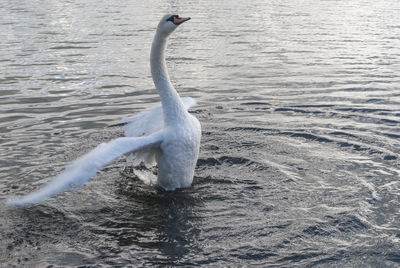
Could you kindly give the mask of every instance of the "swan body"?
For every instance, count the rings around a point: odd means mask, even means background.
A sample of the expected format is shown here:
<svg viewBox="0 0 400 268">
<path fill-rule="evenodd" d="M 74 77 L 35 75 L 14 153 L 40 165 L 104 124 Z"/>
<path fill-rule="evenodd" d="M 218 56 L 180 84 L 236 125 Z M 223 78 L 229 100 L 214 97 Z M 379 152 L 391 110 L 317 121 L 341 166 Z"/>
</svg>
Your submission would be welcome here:
<svg viewBox="0 0 400 268">
<path fill-rule="evenodd" d="M 181 24 L 191 18 L 182 18 L 177 15 L 165 15 L 158 25 L 152 45 L 150 59 L 153 81 L 161 99 L 161 104 L 129 118 L 124 119 L 123 122 L 128 123 L 125 127 L 125 133 L 126 137 L 118 138 L 107 143 L 100 144 L 92 151 L 72 162 L 64 171 L 54 178 L 45 187 L 20 198 L 11 198 L 7 200 L 7 205 L 26 205 L 39 202 L 62 191 L 79 188 L 94 175 L 102 167 L 124 154 L 130 154 L 138 160 L 156 160 L 158 168 L 157 184 L 166 190 L 173 190 L 190 186 L 193 180 L 195 166 L 198 158 L 201 135 L 201 127 L 199 121 L 186 110 L 196 103 L 192 98 L 180 98 L 170 81 L 166 67 L 164 53 L 169 35 Z"/>
</svg>

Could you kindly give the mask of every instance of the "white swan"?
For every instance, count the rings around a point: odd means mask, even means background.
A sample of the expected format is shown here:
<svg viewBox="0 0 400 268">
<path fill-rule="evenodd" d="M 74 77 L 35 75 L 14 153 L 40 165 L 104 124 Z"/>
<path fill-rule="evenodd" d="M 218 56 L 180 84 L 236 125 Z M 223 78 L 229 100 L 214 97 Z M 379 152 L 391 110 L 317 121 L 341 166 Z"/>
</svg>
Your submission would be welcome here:
<svg viewBox="0 0 400 268">
<path fill-rule="evenodd" d="M 165 15 L 158 25 L 151 49 L 151 71 L 154 83 L 161 98 L 161 104 L 125 120 L 131 122 L 126 126 L 125 133 L 128 137 L 122 137 L 100 145 L 90 152 L 74 161 L 60 174 L 48 183 L 45 187 L 20 198 L 11 198 L 7 200 L 7 205 L 26 205 L 39 202 L 62 191 L 80 187 L 94 175 L 103 166 L 124 154 L 131 153 L 139 154 L 144 153 L 149 157 L 155 159 L 158 165 L 158 174 L 156 183 L 166 190 L 174 190 L 178 188 L 189 187 L 193 179 L 195 166 L 198 158 L 201 135 L 201 127 L 199 121 L 186 110 L 195 104 L 194 100 L 190 98 L 181 99 L 171 83 L 167 72 L 164 54 L 168 37 L 180 24 L 191 18 L 182 18 L 177 15 Z"/>
</svg>

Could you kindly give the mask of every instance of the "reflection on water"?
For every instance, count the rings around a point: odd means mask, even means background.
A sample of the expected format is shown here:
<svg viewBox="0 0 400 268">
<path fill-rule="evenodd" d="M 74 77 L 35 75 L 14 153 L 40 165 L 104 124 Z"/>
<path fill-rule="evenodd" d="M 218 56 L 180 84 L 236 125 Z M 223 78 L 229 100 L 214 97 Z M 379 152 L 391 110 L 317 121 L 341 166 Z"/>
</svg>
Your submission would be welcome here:
<svg viewBox="0 0 400 268">
<path fill-rule="evenodd" d="M 123 1 L 118 3 L 82 0 L 77 2 L 9 1 L 0 6 L 2 36 L 0 43 L 0 183 L 1 199 L 30 192 L 61 171 L 65 164 L 103 142 L 122 135 L 122 129 L 114 125 L 120 120 L 154 104 L 159 100 L 150 77 L 148 57 L 155 26 L 162 15 L 166 12 L 192 16 L 192 20 L 180 28 L 171 38 L 167 53 L 167 64 L 174 84 L 182 96 L 193 96 L 200 104 L 190 111 L 202 122 L 203 140 L 194 183 L 191 188 L 170 193 L 145 185 L 121 172 L 127 165 L 123 158 L 103 170 L 81 190 L 63 194 L 32 208 L 12 209 L 0 204 L 0 260 L 8 266 L 142 266 L 146 265 L 271 266 L 396 266 L 399 262 L 399 192 L 400 116 L 399 105 L 400 37 L 399 2 L 392 0 L 375 2 L 367 0 L 306 2 L 302 1 L 213 1 L 177 3 Z"/>
</svg>

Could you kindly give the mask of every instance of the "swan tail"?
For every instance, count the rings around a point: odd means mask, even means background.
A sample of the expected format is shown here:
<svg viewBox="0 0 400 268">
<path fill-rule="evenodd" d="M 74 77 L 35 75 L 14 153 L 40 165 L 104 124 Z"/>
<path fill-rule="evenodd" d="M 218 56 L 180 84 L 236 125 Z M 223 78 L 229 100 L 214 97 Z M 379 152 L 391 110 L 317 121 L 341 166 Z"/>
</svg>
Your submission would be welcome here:
<svg viewBox="0 0 400 268">
<path fill-rule="evenodd" d="M 63 191 L 77 189 L 83 186 L 99 169 L 120 156 L 131 152 L 135 152 L 141 150 L 150 150 L 158 147 L 162 140 L 163 135 L 162 132 L 158 132 L 151 135 L 142 137 L 125 137 L 116 139 L 108 143 L 101 144 L 85 155 L 72 162 L 65 170 L 48 183 L 45 187 L 20 198 L 11 198 L 7 200 L 7 205 L 12 206 L 22 206 L 40 202 Z"/>
</svg>

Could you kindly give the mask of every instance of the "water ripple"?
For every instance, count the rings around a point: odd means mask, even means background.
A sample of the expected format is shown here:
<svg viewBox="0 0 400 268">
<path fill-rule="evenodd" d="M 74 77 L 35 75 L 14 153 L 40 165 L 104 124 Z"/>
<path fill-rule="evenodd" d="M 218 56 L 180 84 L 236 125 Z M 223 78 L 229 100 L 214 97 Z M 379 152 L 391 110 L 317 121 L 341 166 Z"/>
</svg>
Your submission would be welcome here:
<svg viewBox="0 0 400 268">
<path fill-rule="evenodd" d="M 123 135 L 119 120 L 157 103 L 159 99 L 150 76 L 148 58 L 156 20 L 165 12 L 191 12 L 192 20 L 174 33 L 167 50 L 167 63 L 173 83 L 182 95 L 195 97 L 199 105 L 190 110 L 202 122 L 203 134 L 200 154 L 192 187 L 171 193 L 144 184 L 134 176 L 134 168 L 122 158 L 103 169 L 80 191 L 65 193 L 28 209 L 12 209 L 0 204 L 0 260 L 7 266 L 114 266 L 249 266 L 270 267 L 317 266 L 369 267 L 399 266 L 399 218 L 400 135 L 399 88 L 400 55 L 398 42 L 400 34 L 399 5 L 395 0 L 375 1 L 320 2 L 244 1 L 203 1 L 179 3 L 109 2 L 80 0 L 71 2 L 55 1 L 47 3 L 12 1 L 0 8 L 2 31 L 0 58 L 0 173 L 2 200 L 11 195 L 20 195 L 40 187 L 72 160 L 101 143 Z"/>
</svg>

